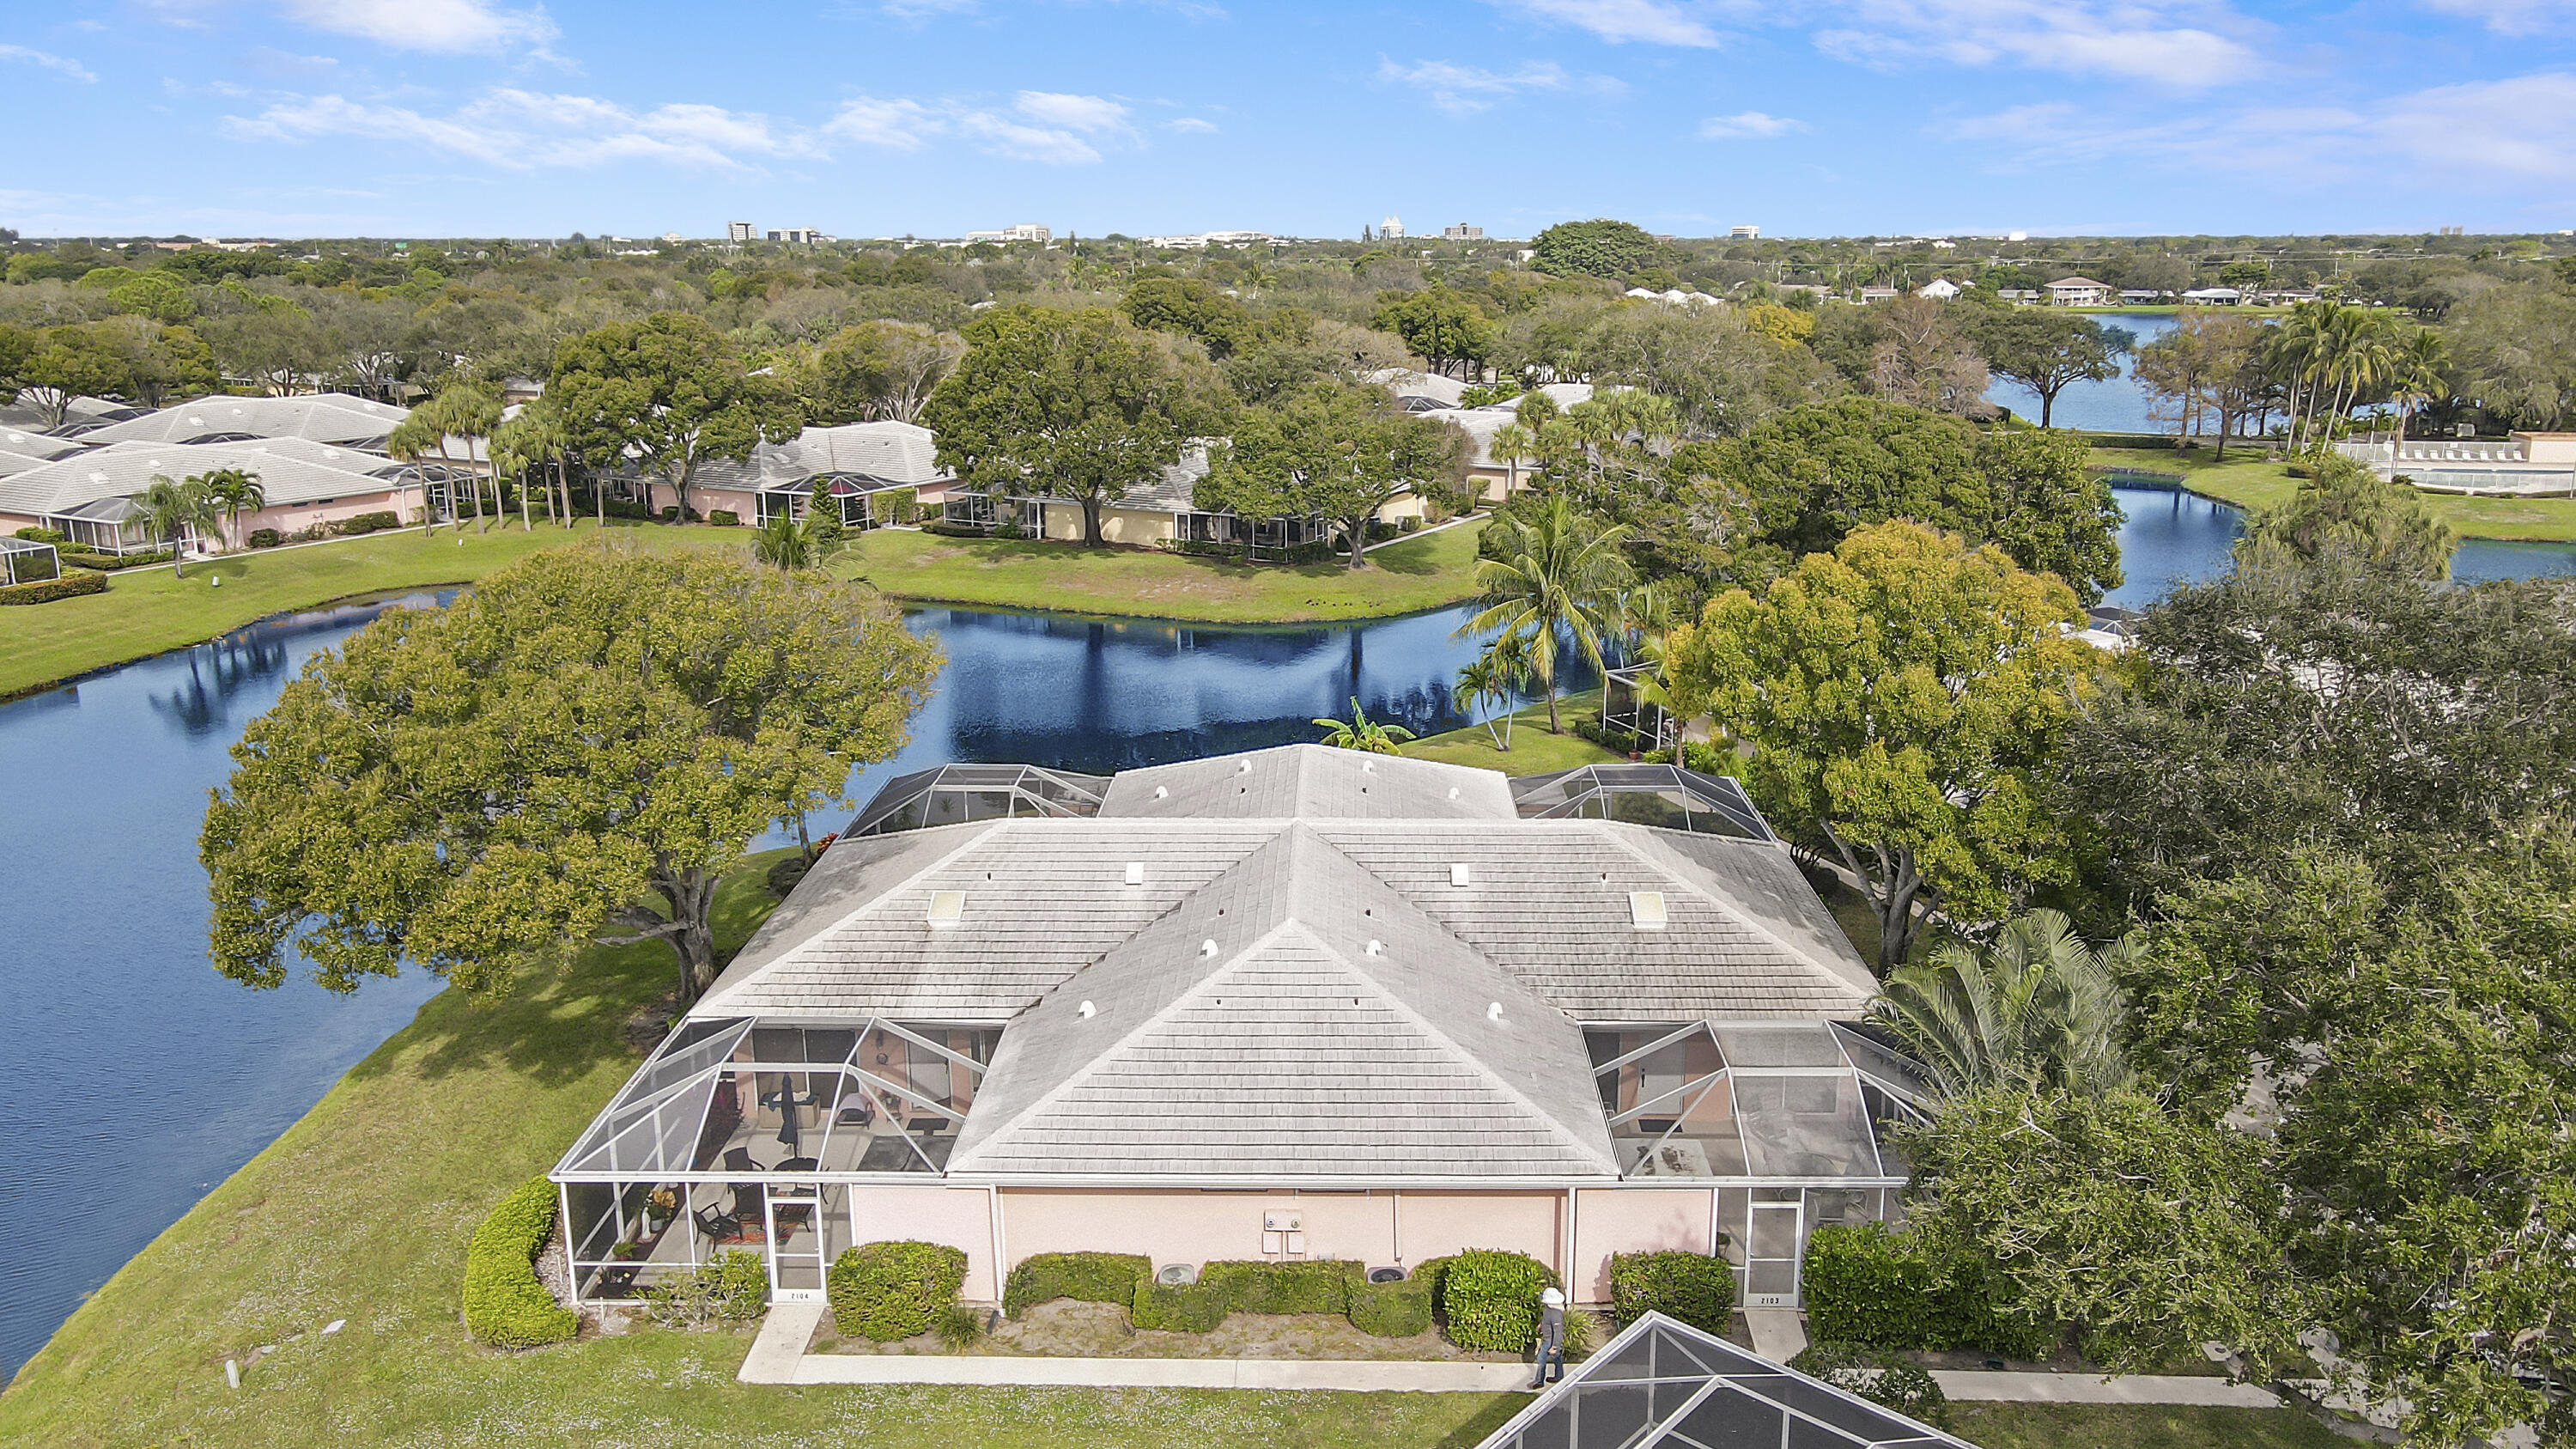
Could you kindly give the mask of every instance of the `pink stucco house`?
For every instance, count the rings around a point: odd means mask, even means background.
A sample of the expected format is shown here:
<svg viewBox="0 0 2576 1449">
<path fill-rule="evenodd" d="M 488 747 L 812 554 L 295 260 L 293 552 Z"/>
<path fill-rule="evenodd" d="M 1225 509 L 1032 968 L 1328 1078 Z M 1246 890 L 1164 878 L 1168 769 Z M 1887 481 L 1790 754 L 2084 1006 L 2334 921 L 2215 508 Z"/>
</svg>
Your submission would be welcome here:
<svg viewBox="0 0 2576 1449">
<path fill-rule="evenodd" d="M 761 1251 L 782 1300 L 820 1297 L 825 1264 L 858 1242 L 928 1238 L 965 1250 L 968 1298 L 994 1301 L 1012 1264 L 1042 1251 L 1111 1250 L 1176 1261 L 1333 1258 L 1398 1269 L 1469 1247 L 1518 1249 L 1557 1266 L 1581 1303 L 1604 1300 L 1609 1255 L 1648 1247 L 1724 1253 L 1752 1305 L 1796 1303 L 1799 1256 L 1815 1225 L 1885 1217 L 1907 1173 L 1881 1142 L 1883 1125 L 1919 1110 L 1923 1092 L 1907 1065 L 1855 1029 L 1875 982 L 1782 846 L 1731 783 L 1666 767 L 1601 766 L 1540 779 L 1313 746 L 1292 746 L 1091 777 L 1017 766 L 955 766 L 894 782 L 858 818 L 556 1166 L 581 1296 L 616 1299 L 737 1245 Z"/>
</svg>

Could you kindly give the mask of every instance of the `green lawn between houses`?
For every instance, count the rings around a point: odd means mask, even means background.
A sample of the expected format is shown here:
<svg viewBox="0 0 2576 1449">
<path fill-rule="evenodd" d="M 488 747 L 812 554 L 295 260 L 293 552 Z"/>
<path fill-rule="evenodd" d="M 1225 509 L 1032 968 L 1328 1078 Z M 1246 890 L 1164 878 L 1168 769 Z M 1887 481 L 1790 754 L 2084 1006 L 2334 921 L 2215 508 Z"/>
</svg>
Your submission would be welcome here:
<svg viewBox="0 0 2576 1449">
<path fill-rule="evenodd" d="M 646 1330 L 518 1355 L 482 1351 L 462 1332 L 457 1299 L 467 1239 L 504 1191 L 548 1167 L 637 1064 L 624 1024 L 655 1009 L 670 984 L 668 952 L 640 946 L 588 950 L 562 975 L 491 1006 L 443 993 L 332 1089 L 314 1109 L 109 1279 L 0 1395 L 0 1444 L 42 1446 L 508 1445 L 659 1446 L 716 1442 L 735 1449 L 851 1442 L 882 1449 L 1059 1449 L 1068 1443 L 1182 1449 L 1459 1449 L 1474 1444 L 1525 1402 L 1520 1396 L 740 1386 L 733 1379 L 751 1335 Z M 2030 1407 L 1962 1409 L 1973 1436 L 1993 1449 L 2084 1444 L 2123 1449 L 2322 1445 L 2288 1412 Z M 751 859 L 718 896 L 720 949 L 734 950 L 773 905 L 760 879 L 779 851 Z M 241 1390 L 224 1386 L 225 1359 L 247 1362 Z"/>
<path fill-rule="evenodd" d="M 1351 620 L 1414 613 L 1457 603 L 1472 596 L 1478 521 L 1372 549 L 1365 569 L 1355 571 L 1338 562 L 1297 565 L 1246 564 L 1135 547 L 1090 548 L 1059 542 L 956 538 L 909 530 L 871 530 L 828 566 L 834 574 L 866 580 L 890 596 L 920 602 L 1050 609 L 1084 614 L 1182 619 L 1213 624 L 1280 624 Z"/>
<path fill-rule="evenodd" d="M 1598 720 L 1602 692 L 1596 689 L 1563 696 L 1558 702 L 1558 713 L 1566 732 L 1552 735 L 1547 728 L 1547 707 L 1543 701 L 1516 712 L 1508 737 L 1512 748 L 1499 750 L 1493 735 L 1484 724 L 1424 737 L 1402 746 L 1402 753 L 1411 757 L 1498 770 L 1513 776 L 1545 774 L 1595 763 L 1625 762 L 1625 758 L 1572 732 L 1576 720 Z"/>
<path fill-rule="evenodd" d="M 2276 505 L 2291 498 L 2297 485 L 2284 464 L 2267 462 L 2254 450 L 2233 447 L 2225 463 L 2215 462 L 2210 449 L 2177 450 L 2096 446 L 2090 450 L 2094 464 L 2143 472 L 2182 475 L 2189 490 L 2246 508 Z M 2429 493 L 2421 495 L 2430 510 L 2463 537 L 2542 542 L 2576 541 L 2576 500 L 2565 498 L 2478 498 Z"/>
</svg>

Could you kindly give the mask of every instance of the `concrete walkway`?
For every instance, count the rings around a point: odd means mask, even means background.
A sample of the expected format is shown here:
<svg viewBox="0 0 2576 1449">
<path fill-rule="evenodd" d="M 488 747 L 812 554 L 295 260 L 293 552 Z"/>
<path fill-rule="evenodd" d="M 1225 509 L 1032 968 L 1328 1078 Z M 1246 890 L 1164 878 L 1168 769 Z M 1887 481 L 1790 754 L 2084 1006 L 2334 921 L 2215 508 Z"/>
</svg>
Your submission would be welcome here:
<svg viewBox="0 0 2576 1449">
<path fill-rule="evenodd" d="M 752 1347 L 737 1374 L 738 1382 L 780 1384 L 797 1382 L 796 1371 L 828 1307 L 819 1303 L 787 1303 L 771 1305 Z"/>
<path fill-rule="evenodd" d="M 1532 1367 L 1518 1363 L 1216 1359 L 1080 1358 L 1050 1357 L 808 1354 L 794 1365 L 791 1382 L 800 1385 L 841 1384 L 926 1384 L 994 1386 L 1139 1387 L 1352 1392 L 1500 1392 L 1529 1389 Z"/>
<path fill-rule="evenodd" d="M 1742 1310 L 1755 1352 L 1777 1363 L 1786 1364 L 1809 1345 L 1800 1311 L 1790 1308 L 1748 1308 Z"/>
<path fill-rule="evenodd" d="M 2203 1376 L 2124 1375 L 2107 1378 L 2092 1374 L 1933 1370 L 1931 1375 L 1951 1399 L 2035 1403 L 2145 1404 L 2263 1408 L 2279 1407 L 2280 1397 L 2259 1386 Z"/>
</svg>

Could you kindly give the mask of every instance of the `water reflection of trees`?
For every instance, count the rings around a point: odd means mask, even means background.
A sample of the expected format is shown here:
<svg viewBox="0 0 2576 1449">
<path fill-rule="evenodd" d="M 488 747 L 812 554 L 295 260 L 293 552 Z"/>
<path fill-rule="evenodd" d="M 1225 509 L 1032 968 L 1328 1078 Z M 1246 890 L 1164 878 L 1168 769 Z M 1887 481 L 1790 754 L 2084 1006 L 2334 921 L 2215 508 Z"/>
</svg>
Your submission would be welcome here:
<svg viewBox="0 0 2576 1449">
<path fill-rule="evenodd" d="M 186 652 L 187 677 L 166 695 L 157 693 L 150 697 L 155 713 L 179 725 L 187 735 L 202 735 L 230 727 L 228 702 L 246 688 L 274 679 L 288 667 L 290 652 L 286 642 L 254 627 Z"/>
</svg>

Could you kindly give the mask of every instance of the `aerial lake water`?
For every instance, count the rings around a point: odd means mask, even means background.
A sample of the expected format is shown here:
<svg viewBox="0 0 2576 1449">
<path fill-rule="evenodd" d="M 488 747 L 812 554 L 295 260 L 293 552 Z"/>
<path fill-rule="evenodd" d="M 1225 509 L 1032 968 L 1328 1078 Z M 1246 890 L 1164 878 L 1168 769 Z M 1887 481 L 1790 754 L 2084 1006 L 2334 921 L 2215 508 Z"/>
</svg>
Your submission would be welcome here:
<svg viewBox="0 0 2576 1449">
<path fill-rule="evenodd" d="M 2121 375 L 2112 381 L 2071 383 L 2059 394 L 2049 419 L 2054 426 L 2092 431 L 2128 433 L 2165 433 L 2174 431 L 2175 423 L 2150 418 L 2146 396 L 2134 378 L 2134 357 L 2120 358 Z M 2135 345 L 2145 345 L 2171 332 L 2177 323 L 2173 312 L 2110 312 L 2091 314 L 2105 328 L 2121 328 L 2134 335 Z M 2039 397 L 2018 384 L 1998 380 L 1985 391 L 1986 400 L 2011 409 L 2016 416 L 2036 424 L 2041 413 Z"/>
<path fill-rule="evenodd" d="M 314 652 L 335 646 L 384 607 L 366 604 L 265 620 L 218 641 L 104 671 L 57 690 L 0 706 L 0 880 L 7 883 L 8 922 L 0 942 L 0 1233 L 14 1248 L 0 1263 L 0 1378 L 28 1358 L 89 1291 L 297 1118 L 348 1068 L 407 1020 L 438 984 L 417 972 L 338 998 L 297 977 L 277 992 L 248 992 L 206 966 L 207 900 L 195 844 L 208 793 L 229 774 L 228 750 Z M 1316 737 L 1311 717 L 1346 712 L 1354 695 L 1371 715 L 1427 732 L 1465 724 L 1448 700 L 1450 682 L 1476 646 L 1455 636 L 1463 608 L 1351 626 L 1253 629 L 931 608 L 910 621 L 939 635 L 950 662 L 899 756 L 853 779 L 860 800 L 891 775 L 954 760 L 1023 761 L 1099 771 Z M 2142 606 L 2175 584 L 2224 572 L 2235 510 L 2187 494 L 2122 489 L 2125 584 L 2109 601 Z M 2576 571 L 2576 549 L 2472 543 L 2456 563 L 2462 579 Z"/>
</svg>

